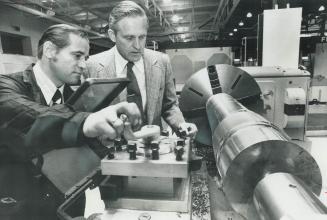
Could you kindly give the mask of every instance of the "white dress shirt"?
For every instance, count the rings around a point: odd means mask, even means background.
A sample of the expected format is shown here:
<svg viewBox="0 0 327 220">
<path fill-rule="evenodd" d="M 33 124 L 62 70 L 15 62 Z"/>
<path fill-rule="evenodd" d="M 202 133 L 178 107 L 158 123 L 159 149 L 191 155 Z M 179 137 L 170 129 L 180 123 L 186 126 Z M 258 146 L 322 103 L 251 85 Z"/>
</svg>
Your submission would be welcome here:
<svg viewBox="0 0 327 220">
<path fill-rule="evenodd" d="M 52 106 L 53 104 L 53 103 L 52 99 L 57 89 L 59 89 L 62 95 L 63 96 L 63 93 L 64 85 L 59 88 L 57 88 L 53 82 L 50 79 L 44 72 L 41 68 L 38 62 L 33 66 L 33 70 L 36 80 L 37 84 L 41 90 L 42 93 L 45 99 L 48 106 Z M 62 96 L 61 100 L 59 99 L 57 104 L 59 104 L 62 99 L 63 101 L 63 97 Z"/>
<path fill-rule="evenodd" d="M 140 91 L 142 99 L 143 110 L 146 106 L 146 88 L 145 75 L 143 58 L 141 57 L 140 61 L 134 62 L 134 65 L 132 69 L 136 78 Z M 127 74 L 127 66 L 128 61 L 122 57 L 115 46 L 114 49 L 115 65 L 117 77 L 119 77 L 126 78 Z"/>
</svg>

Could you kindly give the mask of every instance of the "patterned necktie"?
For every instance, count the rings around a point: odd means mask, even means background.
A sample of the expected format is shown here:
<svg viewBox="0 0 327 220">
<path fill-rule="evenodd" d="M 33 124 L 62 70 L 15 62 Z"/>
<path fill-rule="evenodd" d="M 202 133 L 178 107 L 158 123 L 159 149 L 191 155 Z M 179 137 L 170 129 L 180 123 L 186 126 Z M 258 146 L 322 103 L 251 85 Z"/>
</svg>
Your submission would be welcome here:
<svg viewBox="0 0 327 220">
<path fill-rule="evenodd" d="M 57 89 L 53 97 L 52 98 L 52 105 L 61 104 L 63 103 L 62 97 L 61 93 L 59 89 Z M 60 103 L 59 101 L 60 99 Z"/>
<path fill-rule="evenodd" d="M 138 84 L 137 80 L 134 73 L 133 72 L 132 67 L 133 69 L 134 63 L 132 62 L 128 62 L 127 65 L 127 77 L 130 81 L 130 82 L 127 86 L 127 101 L 136 103 L 141 113 L 144 124 L 145 122 L 145 116 L 142 102 L 142 98 L 140 90 Z"/>
</svg>

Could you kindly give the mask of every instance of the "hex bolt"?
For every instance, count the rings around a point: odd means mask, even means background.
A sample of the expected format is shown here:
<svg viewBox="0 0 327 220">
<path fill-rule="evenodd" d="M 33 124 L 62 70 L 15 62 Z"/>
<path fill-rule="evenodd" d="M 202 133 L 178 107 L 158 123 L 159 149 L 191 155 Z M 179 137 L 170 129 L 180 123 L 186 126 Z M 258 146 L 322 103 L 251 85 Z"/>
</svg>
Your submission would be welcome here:
<svg viewBox="0 0 327 220">
<path fill-rule="evenodd" d="M 129 159 L 132 160 L 136 160 L 136 156 L 137 144 L 134 142 L 128 142 L 127 149 L 128 154 L 129 152 Z"/>
<path fill-rule="evenodd" d="M 152 156 L 152 160 L 159 160 L 159 142 L 157 141 L 152 141 L 151 144 Z"/>
<path fill-rule="evenodd" d="M 115 148 L 112 146 L 113 147 L 109 147 L 107 151 L 107 158 L 110 160 L 115 158 L 114 153 L 115 152 Z"/>
<path fill-rule="evenodd" d="M 117 152 L 122 151 L 122 139 L 115 139 L 114 141 L 114 145 L 115 149 Z"/>
<path fill-rule="evenodd" d="M 182 157 L 184 153 L 184 147 L 179 145 L 177 145 L 174 150 L 174 152 L 176 156 L 176 161 L 182 161 L 183 159 Z"/>
</svg>

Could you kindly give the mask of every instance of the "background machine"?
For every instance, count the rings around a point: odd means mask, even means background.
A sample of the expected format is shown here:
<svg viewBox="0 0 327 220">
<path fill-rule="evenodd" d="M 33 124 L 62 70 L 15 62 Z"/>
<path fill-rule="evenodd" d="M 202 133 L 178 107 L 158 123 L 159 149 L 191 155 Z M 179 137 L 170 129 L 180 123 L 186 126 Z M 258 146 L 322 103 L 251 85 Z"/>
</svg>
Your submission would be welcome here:
<svg viewBox="0 0 327 220">
<path fill-rule="evenodd" d="M 180 106 L 187 118 L 197 124 L 199 129 L 197 140 L 203 144 L 213 147 L 215 161 L 218 170 L 217 183 L 210 191 L 210 195 L 221 200 L 213 203 L 210 209 L 215 209 L 212 216 L 216 219 L 224 219 L 219 212 L 220 202 L 227 200 L 233 208 L 239 214 L 237 219 L 259 219 L 264 220 L 297 219 L 327 219 L 327 209 L 317 197 L 321 191 L 322 177 L 318 165 L 314 159 L 305 149 L 294 143 L 291 139 L 303 141 L 305 137 L 305 131 L 307 116 L 307 94 L 309 83 L 309 75 L 306 71 L 290 69 L 255 67 L 241 69 L 226 65 L 215 65 L 199 71 L 189 79 L 182 90 Z M 223 191 L 222 196 L 213 195 L 219 190 Z"/>
</svg>

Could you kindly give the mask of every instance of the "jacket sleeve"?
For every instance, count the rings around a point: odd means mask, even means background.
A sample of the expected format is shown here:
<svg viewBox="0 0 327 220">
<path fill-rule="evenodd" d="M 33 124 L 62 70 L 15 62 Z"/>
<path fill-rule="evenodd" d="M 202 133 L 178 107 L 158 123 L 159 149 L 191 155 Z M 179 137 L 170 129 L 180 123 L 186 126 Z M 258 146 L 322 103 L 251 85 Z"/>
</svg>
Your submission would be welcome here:
<svg viewBox="0 0 327 220">
<path fill-rule="evenodd" d="M 44 152 L 54 148 L 59 148 L 78 145 L 84 137 L 81 132 L 81 128 L 88 113 L 76 113 L 70 106 L 63 104 L 57 105 L 50 107 L 41 104 L 33 99 L 31 85 L 25 83 L 21 80 L 17 78 L 4 75 L 0 75 L 0 127 L 3 129 L 9 129 L 14 131 L 19 134 L 25 141 L 27 147 L 32 147 L 40 148 L 39 151 Z"/>
<path fill-rule="evenodd" d="M 168 55 L 164 54 L 163 55 L 163 62 L 165 66 L 165 85 L 163 98 L 162 107 L 162 116 L 167 123 L 171 126 L 174 131 L 177 131 L 180 124 L 180 123 L 185 122 L 184 118 L 180 109 L 178 105 L 178 101 L 173 80 L 173 74 L 171 64 Z"/>
</svg>

